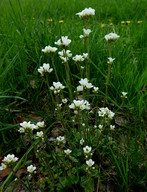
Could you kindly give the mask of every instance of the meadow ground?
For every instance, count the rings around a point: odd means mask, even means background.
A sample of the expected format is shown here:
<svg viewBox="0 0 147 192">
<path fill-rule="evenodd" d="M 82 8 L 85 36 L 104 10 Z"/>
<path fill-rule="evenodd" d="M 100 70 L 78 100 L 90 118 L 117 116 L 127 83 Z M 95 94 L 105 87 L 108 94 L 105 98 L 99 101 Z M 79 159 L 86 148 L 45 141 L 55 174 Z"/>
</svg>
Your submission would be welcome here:
<svg viewBox="0 0 147 192">
<path fill-rule="evenodd" d="M 1 143 L 0 152 L 1 161 L 8 154 L 15 154 L 19 159 L 18 163 L 13 165 L 13 171 L 8 169 L 0 171 L 1 185 L 1 189 L 5 190 L 9 186 L 8 191 L 15 191 L 17 183 L 23 182 L 23 184 L 28 191 L 35 190 L 36 185 L 41 191 L 140 191 L 145 191 L 146 171 L 146 130 L 147 116 L 146 112 L 147 92 L 147 0 L 141 0 L 40 0 L 1 0 L 0 5 L 0 39 L 1 41 L 0 52 L 0 139 Z M 42 52 L 43 48 L 48 45 L 58 48 L 57 53 L 63 49 L 54 44 L 62 36 L 68 36 L 71 42 L 68 49 L 72 51 L 72 57 L 89 52 L 89 59 L 79 64 L 86 68 L 82 71 L 77 62 L 76 64 L 71 57 L 68 62 L 63 63 L 56 52 L 54 58 Z M 19 133 L 20 124 L 24 121 L 31 121 L 34 125 L 38 122 L 44 121 L 46 127 L 43 131 L 44 141 L 39 138 L 34 141 L 35 131 L 28 135 Z M 91 90 L 84 90 L 81 95 L 73 92 L 79 84 L 80 79 L 87 77 L 93 86 L 99 87 L 98 93 L 94 94 Z M 72 113 L 73 108 L 69 107 L 74 99 L 79 100 L 87 100 L 90 104 L 91 109 L 94 113 L 80 111 Z M 85 9 L 90 7 L 95 9 L 95 15 L 90 18 L 88 24 L 75 14 Z M 98 112 L 103 107 L 107 107 L 116 114 L 110 123 L 106 118 L 102 119 Z M 59 81 L 66 87 L 59 96 L 48 90 L 53 83 Z M 38 69 L 44 63 L 49 63 L 54 70 L 48 75 L 42 76 L 38 73 Z M 120 36 L 111 47 L 104 37 L 111 32 L 115 33 Z M 37 173 L 28 178 L 26 167 L 33 163 L 37 168 Z M 89 36 L 85 40 L 78 38 L 83 32 L 83 28 L 88 28 L 92 31 Z M 56 138 L 59 136 L 65 136 L 66 140 L 66 144 L 58 145 Z M 95 169 L 92 170 L 86 169 L 88 165 L 86 161 L 90 160 L 91 158 L 94 162 Z M 82 149 L 86 146 L 92 147 L 91 155 L 86 156 Z M 68 102 L 67 106 L 59 107 L 62 98 L 67 96 Z M 15 185 L 14 179 L 18 170 L 22 172 Z M 107 62 L 110 56 L 115 59 L 111 67 Z M 127 99 L 121 98 L 122 92 L 127 92 Z M 66 154 L 65 149 L 71 149 L 71 155 Z M 115 131 L 111 131 L 110 125 L 115 125 Z M 79 143 L 83 137 L 84 142 L 83 146 Z M 103 124 L 103 130 L 99 129 L 99 124 Z"/>
</svg>

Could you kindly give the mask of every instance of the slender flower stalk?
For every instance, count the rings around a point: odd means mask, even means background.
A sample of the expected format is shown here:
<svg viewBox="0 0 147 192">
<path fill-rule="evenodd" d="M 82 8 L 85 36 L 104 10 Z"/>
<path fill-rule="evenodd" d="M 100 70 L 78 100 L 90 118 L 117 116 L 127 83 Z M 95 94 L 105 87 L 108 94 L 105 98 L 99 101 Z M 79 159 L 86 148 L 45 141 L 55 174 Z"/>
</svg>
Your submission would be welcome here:
<svg viewBox="0 0 147 192">
<path fill-rule="evenodd" d="M 68 56 L 67 52 L 68 54 L 68 49 L 67 51 L 65 46 L 65 49 L 63 51 L 65 55 L 65 62 L 64 62 L 66 73 L 66 78 L 68 83 L 68 87 L 70 100 L 73 100 L 72 83 L 71 85 L 71 73 L 70 68 L 68 62 L 68 58 L 69 60 Z"/>
<path fill-rule="evenodd" d="M 95 10 L 90 7 L 91 8 L 85 8 L 85 9 L 78 13 L 75 14 L 77 15 L 81 18 L 79 19 L 83 19 L 85 23 L 85 27 L 86 26 L 84 30 L 83 28 L 84 32 L 84 35 L 81 35 L 80 38 L 85 38 L 86 40 L 86 44 L 87 48 L 88 58 L 86 62 L 86 70 L 87 78 L 90 79 L 90 46 L 89 39 L 89 35 L 91 32 L 90 28 L 89 30 L 88 27 L 88 23 L 90 18 L 95 15 Z"/>
<path fill-rule="evenodd" d="M 48 89 L 49 89 L 50 94 L 52 101 L 53 106 L 54 106 L 54 102 L 55 103 L 53 95 L 51 90 L 50 87 L 47 75 L 46 76 L 44 79 Z M 48 95 L 48 92 L 47 93 Z M 48 96 L 49 98 L 49 95 Z"/>
<path fill-rule="evenodd" d="M 114 60 L 114 58 L 111 58 L 112 54 L 112 47 L 113 43 L 121 36 L 119 36 L 115 33 L 110 33 L 106 35 L 105 36 L 105 40 L 107 41 L 109 49 L 109 56 L 107 64 L 108 62 L 108 70 L 106 82 L 106 89 L 105 94 L 104 107 L 108 99 L 108 90 L 109 82 L 111 71 L 112 64 Z"/>
<path fill-rule="evenodd" d="M 113 58 L 112 61 L 110 61 L 109 57 L 110 58 L 111 58 L 112 46 L 110 43 L 109 48 L 109 56 L 108 60 L 109 59 L 108 64 L 108 70 L 106 82 L 106 86 L 105 99 L 104 106 L 107 101 L 108 97 L 108 90 L 109 82 L 111 71 L 112 64 L 113 62 Z"/>
<path fill-rule="evenodd" d="M 59 82 L 59 78 L 57 72 L 56 67 L 54 63 L 54 55 L 52 53 L 51 57 L 52 65 L 54 69 L 57 81 Z"/>
</svg>

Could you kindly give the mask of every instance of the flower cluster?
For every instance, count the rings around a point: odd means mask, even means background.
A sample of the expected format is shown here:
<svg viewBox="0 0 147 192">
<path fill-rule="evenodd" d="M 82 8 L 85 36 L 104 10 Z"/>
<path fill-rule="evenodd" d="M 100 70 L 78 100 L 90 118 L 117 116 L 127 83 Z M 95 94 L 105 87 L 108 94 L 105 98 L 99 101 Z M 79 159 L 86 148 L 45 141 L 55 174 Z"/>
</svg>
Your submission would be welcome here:
<svg viewBox="0 0 147 192">
<path fill-rule="evenodd" d="M 51 54 L 56 52 L 57 50 L 57 48 L 56 47 L 46 46 L 43 50 L 42 48 L 42 52 L 49 54 L 51 53 Z"/>
<path fill-rule="evenodd" d="M 75 114 L 78 114 L 79 111 L 88 110 L 90 110 L 90 105 L 88 101 L 86 100 L 73 100 L 73 103 L 70 105 L 69 106 L 70 109 L 73 109 Z"/>
<path fill-rule="evenodd" d="M 84 59 L 83 55 L 77 55 L 72 58 L 76 63 L 80 63 L 85 60 Z"/>
<path fill-rule="evenodd" d="M 53 70 L 53 68 L 50 68 L 50 64 L 48 64 L 44 63 L 42 67 L 41 65 L 39 69 L 38 67 L 38 72 L 42 75 L 40 76 L 44 76 L 45 73 L 51 73 Z"/>
<path fill-rule="evenodd" d="M 78 93 L 79 91 L 83 91 L 85 89 L 89 89 L 93 87 L 93 86 L 90 82 L 89 84 L 89 80 L 87 78 L 83 78 L 85 79 L 81 79 L 79 82 L 80 84 L 77 88 Z"/>
<path fill-rule="evenodd" d="M 39 128 L 37 126 L 33 124 L 29 121 L 29 122 L 24 121 L 23 123 L 20 123 L 20 127 L 21 126 L 18 131 L 21 133 L 31 133 L 33 130 Z"/>
<path fill-rule="evenodd" d="M 69 37 L 67 36 L 62 36 L 61 39 L 60 39 L 56 42 L 54 43 L 59 46 L 68 47 L 71 42 L 71 40 L 67 38 Z"/>
<path fill-rule="evenodd" d="M 70 50 L 63 50 L 59 52 L 58 51 L 59 56 L 62 61 L 62 63 L 66 63 L 69 59 L 71 56 L 72 58 L 72 54 Z"/>
<path fill-rule="evenodd" d="M 78 13 L 75 14 L 77 15 L 81 18 L 79 19 L 84 18 L 88 18 L 95 15 L 95 10 L 91 8 L 85 8 L 85 9 Z"/>
<path fill-rule="evenodd" d="M 80 35 L 80 38 L 83 39 L 84 38 L 88 38 L 90 33 L 93 32 L 89 29 L 84 29 L 86 28 L 83 29 L 84 35 Z"/>
<path fill-rule="evenodd" d="M 65 86 L 64 86 L 59 82 L 53 82 L 53 86 L 50 87 L 51 90 L 55 92 L 53 93 L 56 94 L 61 93 L 59 92 L 65 88 Z"/>
<path fill-rule="evenodd" d="M 15 162 L 19 160 L 18 159 L 17 156 L 16 158 L 14 154 L 8 154 L 7 157 L 6 155 L 2 161 L 3 162 L 0 167 L 0 170 L 3 170 L 9 167 L 12 167 Z"/>
<path fill-rule="evenodd" d="M 31 123 L 30 121 L 28 122 L 24 121 L 23 123 L 20 123 L 20 127 L 21 126 L 18 131 L 21 133 L 30 133 L 34 130 L 41 129 L 45 127 L 45 125 L 44 121 L 40 122 L 39 121 L 36 125 Z"/>
<path fill-rule="evenodd" d="M 121 36 L 116 35 L 118 34 L 112 33 L 108 33 L 110 34 L 105 35 L 105 38 L 108 43 L 110 43 L 115 41 Z"/>
<path fill-rule="evenodd" d="M 56 105 L 55 111 L 60 110 L 62 107 L 62 103 Z"/>
<path fill-rule="evenodd" d="M 109 119 L 112 119 L 114 117 L 115 113 L 114 113 L 106 107 L 107 108 L 103 108 L 103 107 L 99 109 L 98 113 L 100 117 L 105 117 Z"/>
</svg>

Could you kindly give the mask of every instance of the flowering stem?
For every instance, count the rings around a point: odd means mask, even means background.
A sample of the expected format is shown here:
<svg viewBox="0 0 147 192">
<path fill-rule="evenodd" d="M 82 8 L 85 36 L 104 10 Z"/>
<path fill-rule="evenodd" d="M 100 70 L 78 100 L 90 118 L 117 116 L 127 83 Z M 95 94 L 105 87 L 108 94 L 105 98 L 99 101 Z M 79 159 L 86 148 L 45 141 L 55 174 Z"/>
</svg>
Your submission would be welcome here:
<svg viewBox="0 0 147 192">
<path fill-rule="evenodd" d="M 23 180 L 22 180 L 18 177 L 17 176 L 15 173 L 15 171 L 13 169 L 12 167 L 12 169 L 13 175 L 17 178 L 19 182 L 21 182 L 24 187 L 30 192 L 31 192 L 30 186 L 29 188 L 26 184 L 25 184 Z"/>
<path fill-rule="evenodd" d="M 65 62 L 66 75 L 68 84 L 69 94 L 70 100 L 73 100 L 73 96 L 71 83 L 70 72 L 71 74 L 70 69 L 68 63 L 68 62 Z M 65 48 L 65 53 L 66 61 L 67 61 L 66 49 Z"/>
<path fill-rule="evenodd" d="M 104 107 L 106 103 L 108 98 L 108 90 L 109 82 L 111 71 L 111 65 L 113 64 L 109 63 L 108 66 L 108 70 L 106 82 L 106 89 L 105 96 Z M 110 43 L 109 45 L 109 57 L 111 57 L 112 50 L 112 46 Z"/>
<path fill-rule="evenodd" d="M 89 37 L 86 39 L 87 47 L 88 59 L 86 63 L 88 65 L 86 67 L 87 79 L 90 79 L 90 50 Z"/>
<path fill-rule="evenodd" d="M 89 39 L 89 35 L 86 39 L 87 48 L 88 58 L 86 64 L 87 64 L 86 67 L 87 79 L 90 79 L 90 48 Z M 89 20 L 87 17 L 85 25 L 86 27 L 87 30 L 88 28 L 88 24 Z"/>
<path fill-rule="evenodd" d="M 54 62 L 54 56 L 52 54 L 51 59 L 52 63 L 55 73 L 58 83 L 59 82 L 59 78 L 57 72 Z"/>
<path fill-rule="evenodd" d="M 45 78 L 45 83 L 46 83 L 48 88 L 50 92 L 51 97 L 53 105 L 54 105 L 55 100 L 54 102 L 54 96 L 53 98 L 52 92 L 50 88 L 47 76 L 47 74 Z"/>
</svg>

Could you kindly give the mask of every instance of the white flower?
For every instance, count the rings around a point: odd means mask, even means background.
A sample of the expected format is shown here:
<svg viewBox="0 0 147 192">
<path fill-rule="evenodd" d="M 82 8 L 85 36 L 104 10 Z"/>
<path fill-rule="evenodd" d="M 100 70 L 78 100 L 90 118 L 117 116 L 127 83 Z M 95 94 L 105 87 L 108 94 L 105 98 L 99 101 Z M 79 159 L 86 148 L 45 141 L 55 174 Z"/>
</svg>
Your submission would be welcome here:
<svg viewBox="0 0 147 192">
<path fill-rule="evenodd" d="M 36 124 L 37 128 L 36 129 L 40 128 L 44 128 L 45 126 L 45 125 L 44 121 L 40 122 L 39 122 Z"/>
<path fill-rule="evenodd" d="M 83 57 L 84 59 L 88 59 L 88 53 L 83 53 Z"/>
<path fill-rule="evenodd" d="M 1 163 L 0 170 L 0 171 L 6 169 L 8 167 L 3 163 Z"/>
<path fill-rule="evenodd" d="M 31 174 L 36 170 L 36 167 L 32 165 L 31 165 L 27 167 L 27 171 Z"/>
<path fill-rule="evenodd" d="M 54 94 L 60 93 L 60 91 L 66 87 L 61 84 L 60 82 L 53 82 L 53 86 L 50 87 L 50 89 L 54 91 Z M 54 87 L 53 87 L 54 86 Z"/>
<path fill-rule="evenodd" d="M 113 58 L 109 57 L 108 60 L 107 64 L 108 62 L 108 64 L 112 64 L 115 59 L 116 58 Z"/>
<path fill-rule="evenodd" d="M 90 109 L 90 105 L 88 101 L 86 100 L 73 100 L 73 103 L 70 105 L 69 106 L 70 109 L 79 110 L 85 110 L 83 109 L 88 110 Z"/>
<path fill-rule="evenodd" d="M 46 46 L 43 50 L 42 48 L 42 52 L 47 53 L 55 53 L 57 49 L 56 47 Z"/>
<path fill-rule="evenodd" d="M 84 61 L 84 57 L 81 55 L 77 55 L 73 57 L 73 60 L 76 62 L 80 62 Z"/>
<path fill-rule="evenodd" d="M 57 109 L 61 109 L 62 105 L 62 102 L 61 104 L 57 104 Z"/>
<path fill-rule="evenodd" d="M 95 162 L 91 159 L 90 159 L 86 161 L 86 164 L 89 166 L 87 167 L 92 167 L 93 166 Z"/>
<path fill-rule="evenodd" d="M 66 155 L 70 155 L 71 152 L 73 152 L 69 149 L 65 150 L 64 151 Z"/>
<path fill-rule="evenodd" d="M 114 112 L 113 114 L 113 112 L 109 110 L 108 115 L 109 120 L 110 119 L 114 119 L 113 118 L 115 114 Z"/>
<path fill-rule="evenodd" d="M 78 13 L 75 14 L 77 15 L 81 18 L 79 19 L 83 18 L 87 18 L 92 16 L 95 15 L 95 10 L 91 8 L 85 8 L 85 9 Z"/>
<path fill-rule="evenodd" d="M 86 155 L 90 153 L 92 149 L 92 147 L 87 146 L 83 148 L 84 154 L 86 154 Z"/>
<path fill-rule="evenodd" d="M 99 124 L 101 125 L 98 126 L 100 130 L 103 128 L 103 125 Z"/>
<path fill-rule="evenodd" d="M 85 123 L 82 123 L 82 126 L 85 127 Z"/>
<path fill-rule="evenodd" d="M 112 119 L 114 117 L 115 113 L 114 113 L 106 107 L 107 108 L 102 108 L 104 107 L 100 108 L 98 112 L 99 116 L 104 117 L 104 116 L 110 119 Z"/>
<path fill-rule="evenodd" d="M 83 32 L 84 30 L 84 35 L 80 35 L 81 40 L 83 38 L 88 38 L 90 33 L 93 32 L 89 29 L 85 29 L 84 27 Z"/>
<path fill-rule="evenodd" d="M 59 51 L 58 53 L 60 57 L 72 57 L 72 54 L 70 50 L 61 50 L 63 51 Z"/>
<path fill-rule="evenodd" d="M 94 128 L 97 128 L 97 125 L 94 125 Z"/>
<path fill-rule="evenodd" d="M 20 123 L 20 127 L 21 126 L 19 130 L 17 130 L 21 133 L 23 133 L 32 132 L 33 130 L 38 128 L 37 125 L 31 124 L 30 120 L 29 122 L 24 121 L 23 123 Z"/>
<path fill-rule="evenodd" d="M 20 127 L 18 131 L 21 133 L 24 133 L 25 131 L 25 129 L 21 127 L 21 129 Z"/>
<path fill-rule="evenodd" d="M 100 87 L 94 87 L 93 85 L 93 92 L 96 93 L 98 92 L 99 88 Z"/>
<path fill-rule="evenodd" d="M 59 56 L 62 61 L 62 63 L 66 63 L 69 59 L 71 56 L 72 58 L 72 54 L 70 50 L 63 50 L 59 52 L 58 51 Z"/>
<path fill-rule="evenodd" d="M 79 85 L 77 88 L 77 92 L 83 91 L 83 86 Z"/>
<path fill-rule="evenodd" d="M 62 103 L 66 104 L 68 101 L 65 97 L 63 100 L 62 98 Z"/>
<path fill-rule="evenodd" d="M 80 141 L 80 144 L 83 145 L 85 141 L 84 141 L 83 137 Z"/>
<path fill-rule="evenodd" d="M 122 96 L 121 97 L 125 99 L 126 97 L 127 99 L 127 94 L 129 93 L 126 92 L 122 92 Z"/>
<path fill-rule="evenodd" d="M 106 35 L 105 34 L 105 38 L 107 42 L 112 42 L 118 39 L 120 36 L 118 36 L 118 35 L 114 33 L 110 33 Z"/>
<path fill-rule="evenodd" d="M 84 37 L 84 35 L 80 35 L 80 39 L 83 39 Z"/>
<path fill-rule="evenodd" d="M 67 58 L 69 57 L 64 57 L 60 56 L 60 58 L 62 61 L 62 63 L 67 63 L 69 59 Z"/>
<path fill-rule="evenodd" d="M 39 69 L 38 67 L 38 72 L 42 75 L 40 76 L 44 76 L 44 73 L 51 73 L 53 70 L 53 68 L 50 68 L 50 64 L 48 64 L 44 63 L 42 67 L 41 65 Z"/>
<path fill-rule="evenodd" d="M 62 36 L 61 39 L 60 39 L 56 42 L 55 43 L 56 45 L 61 46 L 68 47 L 71 42 L 71 40 L 67 38 L 69 37 L 67 36 Z"/>
<path fill-rule="evenodd" d="M 4 158 L 2 161 L 5 162 L 3 163 L 7 165 L 8 164 L 14 163 L 19 160 L 18 159 L 17 156 L 16 158 L 14 154 L 9 154 L 5 157 Z M 3 166 L 4 166 L 4 165 L 3 164 Z"/>
<path fill-rule="evenodd" d="M 114 131 L 115 127 L 115 125 L 110 125 L 110 130 Z"/>
<path fill-rule="evenodd" d="M 59 136 L 56 138 L 57 144 L 58 145 L 64 143 L 65 143 L 65 137 L 63 136 Z"/>
<path fill-rule="evenodd" d="M 43 131 L 38 132 L 36 134 L 36 138 L 40 138 L 43 139 Z"/>
<path fill-rule="evenodd" d="M 86 110 L 90 110 L 90 103 L 86 100 L 84 100 L 84 109 Z"/>
<path fill-rule="evenodd" d="M 61 46 L 62 46 L 62 43 L 60 38 L 57 42 L 55 42 L 56 45 Z"/>
<path fill-rule="evenodd" d="M 85 79 L 81 79 L 79 82 L 82 87 L 83 85 L 83 88 L 85 88 L 89 89 L 93 87 L 94 86 L 90 83 L 89 82 L 89 81 L 86 77 Z"/>
</svg>

